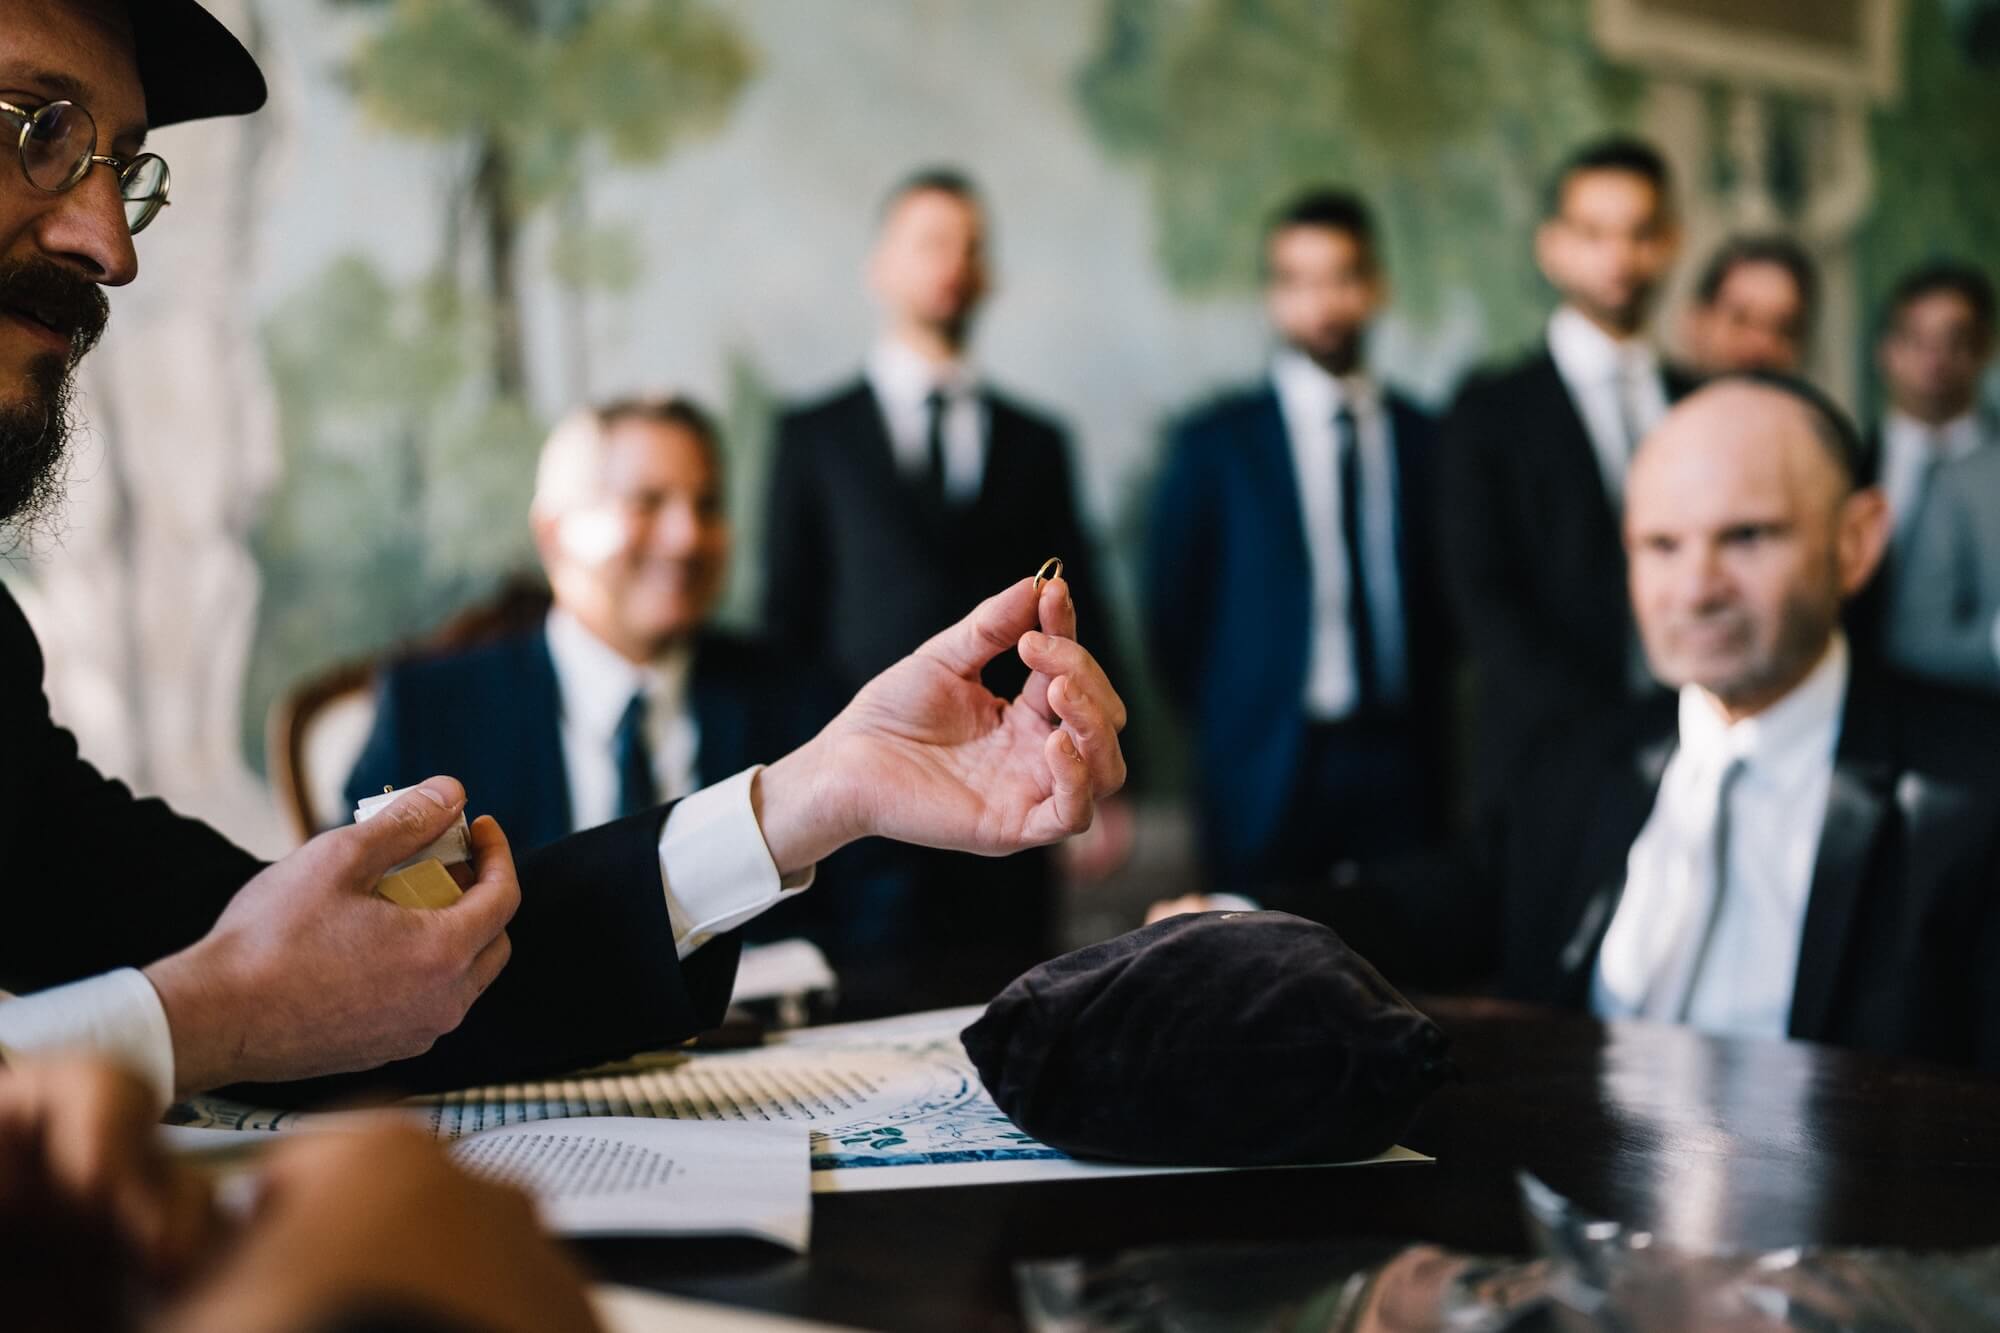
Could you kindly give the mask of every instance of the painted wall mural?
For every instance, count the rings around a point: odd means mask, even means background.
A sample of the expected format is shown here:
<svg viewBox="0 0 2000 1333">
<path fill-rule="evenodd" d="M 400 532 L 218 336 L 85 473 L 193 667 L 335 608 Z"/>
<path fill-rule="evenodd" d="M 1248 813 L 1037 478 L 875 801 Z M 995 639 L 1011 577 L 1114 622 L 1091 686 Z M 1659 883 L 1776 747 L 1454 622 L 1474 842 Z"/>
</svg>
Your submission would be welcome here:
<svg viewBox="0 0 2000 1333">
<path fill-rule="evenodd" d="M 4 568 L 48 647 L 52 703 L 95 759 L 271 853 L 285 844 L 262 780 L 262 723 L 272 700 L 302 677 L 422 631 L 531 561 L 524 509 L 543 427 L 577 399 L 642 389 L 685 388 L 718 408 L 727 424 L 739 554 L 727 614 L 746 621 L 755 603 L 765 436 L 776 405 L 852 373 L 872 335 L 860 270 L 879 193 L 910 167 L 942 160 L 967 166 L 992 198 L 1000 284 L 977 347 L 995 379 L 1066 416 L 1119 585 L 1126 587 L 1162 422 L 1222 384 L 1257 372 L 1268 350 L 1255 302 L 1256 236 L 1267 210 L 1301 184 L 1344 180 L 1378 202 L 1398 299 L 1374 346 L 1384 373 L 1437 402 L 1476 358 L 1534 337 L 1549 299 L 1528 256 L 1544 173 L 1575 140 L 1617 126 L 1655 136 L 1681 173 L 1693 250 L 1747 219 L 1799 224 L 1836 280 L 1815 366 L 1851 402 L 1867 398 L 1864 329 L 1890 276 L 1919 257 L 1946 252 L 2000 265 L 2000 79 L 1967 61 L 1940 0 L 1893 3 L 1900 88 L 1892 99 L 1848 100 L 1609 56 L 1594 0 L 1013 0 L 216 0 L 271 74 L 273 106 L 250 120 L 172 128 L 157 137 L 175 167 L 175 209 L 142 239 L 143 277 L 114 296 L 113 329 L 84 376 L 93 440 L 76 471 L 69 529 Z"/>
</svg>

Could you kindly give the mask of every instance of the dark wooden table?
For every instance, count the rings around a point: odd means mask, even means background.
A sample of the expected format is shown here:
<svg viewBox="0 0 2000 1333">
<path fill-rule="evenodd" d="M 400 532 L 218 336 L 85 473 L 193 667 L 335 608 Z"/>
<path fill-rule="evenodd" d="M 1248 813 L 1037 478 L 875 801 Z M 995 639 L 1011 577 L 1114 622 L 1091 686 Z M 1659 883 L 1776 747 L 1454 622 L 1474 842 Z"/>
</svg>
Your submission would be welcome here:
<svg viewBox="0 0 2000 1333">
<path fill-rule="evenodd" d="M 1012 1272 L 1015 1261 L 1168 1244 L 1354 1238 L 1432 1241 L 1475 1253 L 1526 1253 L 1527 1242 L 1515 1174 L 1526 1168 L 1586 1209 L 1692 1248 L 1765 1248 L 1810 1242 L 1952 1248 L 2000 1242 L 2000 1079 L 1796 1043 L 1721 1040 L 1649 1025 L 1609 1025 L 1494 1001 L 1437 1001 L 1424 1006 L 1452 1033 L 1464 1080 L 1436 1094 L 1404 1141 L 1438 1161 L 1352 1169 L 1271 1171 L 817 1197 L 811 1256 L 801 1258 L 746 1243 L 605 1241 L 584 1246 L 584 1258 L 605 1278 L 746 1306 L 887 1330 L 999 1330 L 1020 1328 Z"/>
</svg>

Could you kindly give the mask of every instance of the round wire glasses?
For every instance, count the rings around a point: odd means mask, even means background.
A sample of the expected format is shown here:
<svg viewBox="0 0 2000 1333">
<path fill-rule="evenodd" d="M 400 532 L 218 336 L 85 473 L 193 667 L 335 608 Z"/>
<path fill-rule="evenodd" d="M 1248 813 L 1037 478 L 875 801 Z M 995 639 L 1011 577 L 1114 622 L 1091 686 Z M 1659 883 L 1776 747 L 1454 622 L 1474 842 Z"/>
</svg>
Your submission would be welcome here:
<svg viewBox="0 0 2000 1333">
<path fill-rule="evenodd" d="M 64 193 L 79 183 L 94 164 L 108 166 L 116 173 L 129 231 L 135 235 L 144 229 L 169 202 L 171 176 L 165 160 L 150 151 L 128 159 L 94 153 L 97 131 L 94 119 L 83 106 L 61 99 L 30 109 L 0 99 L 0 116 L 18 126 L 17 145 L 22 172 L 33 187 L 48 193 Z"/>
</svg>

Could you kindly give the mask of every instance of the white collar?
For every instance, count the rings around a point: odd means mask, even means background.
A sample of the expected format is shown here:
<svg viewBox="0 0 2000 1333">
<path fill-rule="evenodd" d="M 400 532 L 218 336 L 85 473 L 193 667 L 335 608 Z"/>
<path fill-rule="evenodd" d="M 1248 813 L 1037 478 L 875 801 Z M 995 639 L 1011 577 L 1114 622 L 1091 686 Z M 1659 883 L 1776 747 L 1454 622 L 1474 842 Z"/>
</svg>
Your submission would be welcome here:
<svg viewBox="0 0 2000 1333">
<path fill-rule="evenodd" d="M 1931 426 L 1892 407 L 1884 421 L 1884 435 L 1897 449 L 1914 449 L 1925 455 L 1935 446 L 1942 461 L 1951 461 L 1964 457 L 1977 449 L 1985 440 L 1984 424 L 1977 406 L 1940 426 Z"/>
<path fill-rule="evenodd" d="M 1684 686 L 1679 695 L 1679 739 L 1682 750 L 1701 767 L 1719 771 L 1738 758 L 1781 787 L 1815 763 L 1832 759 L 1850 675 L 1849 651 L 1844 635 L 1836 631 L 1819 663 L 1792 691 L 1761 712 L 1733 723 L 1726 722 L 1711 695 L 1694 685 Z"/>
<path fill-rule="evenodd" d="M 1381 404 L 1381 388 L 1364 369 L 1345 376 L 1336 376 L 1296 348 L 1286 347 L 1275 354 L 1272 370 L 1274 383 L 1281 398 L 1305 416 L 1318 420 L 1330 420 L 1343 405 L 1360 415 L 1371 413 Z"/>
<path fill-rule="evenodd" d="M 569 611 L 555 606 L 547 617 L 545 631 L 556 674 L 565 722 L 588 735 L 608 740 L 613 736 L 633 695 L 644 691 L 650 715 L 657 718 L 676 714 L 683 709 L 693 653 L 690 639 L 683 636 L 652 662 L 643 666 L 632 663 L 601 640 Z"/>
<path fill-rule="evenodd" d="M 979 379 L 969 360 L 963 359 L 941 366 L 924 358 L 899 339 L 884 335 L 871 351 L 867 361 L 867 375 L 873 387 L 886 401 L 900 406 L 920 407 L 933 390 L 940 390 L 949 398 L 959 398 L 974 393 Z"/>
<path fill-rule="evenodd" d="M 1643 336 L 1618 340 L 1566 303 L 1551 314 L 1546 333 L 1550 354 L 1565 379 L 1575 383 L 1603 383 L 1621 374 L 1654 375 L 1658 374 L 1658 356 Z"/>
</svg>

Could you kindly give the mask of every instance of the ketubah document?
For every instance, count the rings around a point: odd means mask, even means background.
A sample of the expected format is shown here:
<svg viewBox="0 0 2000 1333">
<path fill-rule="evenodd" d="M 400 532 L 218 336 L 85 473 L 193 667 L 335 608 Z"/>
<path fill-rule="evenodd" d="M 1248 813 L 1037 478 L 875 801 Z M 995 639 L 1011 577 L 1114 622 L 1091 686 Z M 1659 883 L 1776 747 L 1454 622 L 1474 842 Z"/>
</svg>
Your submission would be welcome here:
<svg viewBox="0 0 2000 1333">
<path fill-rule="evenodd" d="M 502 1125 L 579 1116 L 617 1116 L 788 1125 L 811 1132 L 812 1191 L 822 1193 L 970 1184 L 1079 1179 L 1185 1170 L 1079 1162 L 1021 1132 L 996 1108 L 965 1053 L 957 1034 L 982 1011 L 975 1007 L 791 1032 L 756 1050 L 651 1057 L 575 1077 L 453 1093 L 409 1102 L 440 1137 L 453 1138 Z M 183 1123 L 252 1130 L 287 1129 L 314 1117 L 199 1098 L 175 1109 Z M 1409 1162 L 1430 1160 L 1398 1146 L 1369 1161 Z"/>
</svg>

